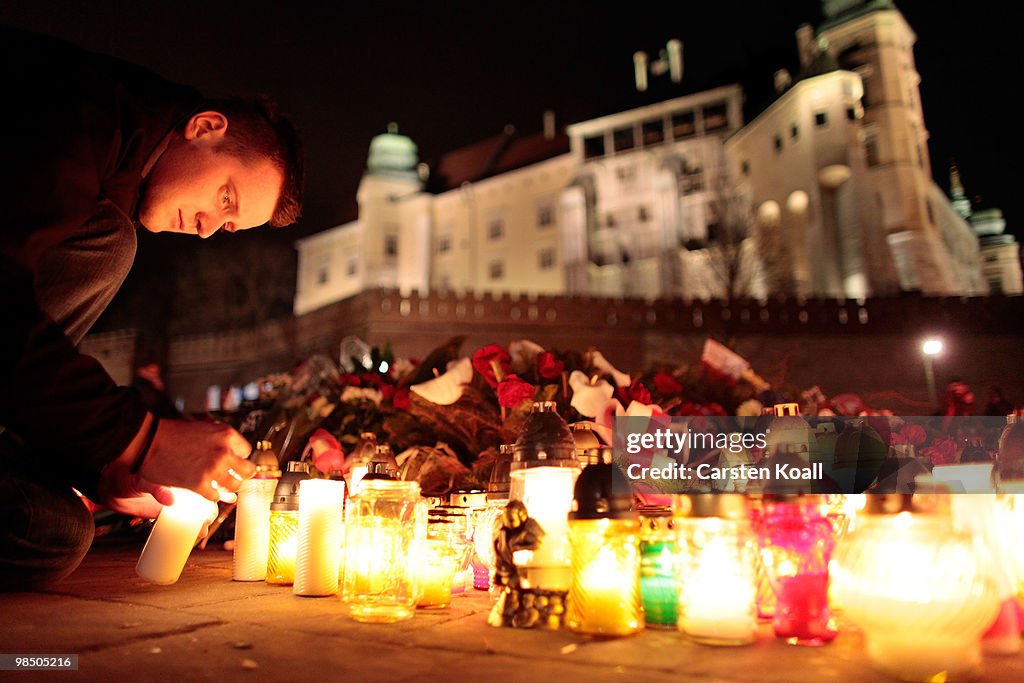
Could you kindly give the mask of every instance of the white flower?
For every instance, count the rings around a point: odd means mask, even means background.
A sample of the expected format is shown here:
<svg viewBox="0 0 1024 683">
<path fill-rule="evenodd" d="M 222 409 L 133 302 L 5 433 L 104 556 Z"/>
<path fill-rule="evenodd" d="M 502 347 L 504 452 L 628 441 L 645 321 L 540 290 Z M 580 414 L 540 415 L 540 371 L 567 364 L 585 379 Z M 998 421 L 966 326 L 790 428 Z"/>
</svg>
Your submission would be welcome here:
<svg viewBox="0 0 1024 683">
<path fill-rule="evenodd" d="M 589 351 L 590 365 L 599 372 L 604 375 L 611 375 L 613 378 L 617 387 L 629 387 L 632 381 L 629 375 L 621 372 L 617 369 L 595 348 Z"/>
<path fill-rule="evenodd" d="M 573 391 L 571 406 L 585 417 L 593 418 L 599 416 L 614 392 L 614 388 L 605 380 L 599 380 L 592 384 L 587 376 L 579 371 L 573 371 L 569 377 L 569 384 Z"/>
<path fill-rule="evenodd" d="M 381 392 L 377 389 L 364 387 L 346 386 L 341 395 L 341 400 L 345 401 L 368 400 L 379 406 L 382 398 Z"/>
<path fill-rule="evenodd" d="M 471 359 L 463 358 L 449 363 L 446 372 L 440 376 L 417 385 L 410 386 L 410 390 L 425 399 L 439 405 L 450 405 L 456 402 L 461 396 L 464 390 L 464 386 L 472 379 L 473 369 Z"/>
</svg>

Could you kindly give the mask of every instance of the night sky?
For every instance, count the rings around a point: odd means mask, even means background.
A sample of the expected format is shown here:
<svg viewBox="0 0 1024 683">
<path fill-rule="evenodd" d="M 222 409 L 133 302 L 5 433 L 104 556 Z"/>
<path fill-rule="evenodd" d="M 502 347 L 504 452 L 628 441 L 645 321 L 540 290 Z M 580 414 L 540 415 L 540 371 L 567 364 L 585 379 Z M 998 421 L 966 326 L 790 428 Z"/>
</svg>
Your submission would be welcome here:
<svg viewBox="0 0 1024 683">
<path fill-rule="evenodd" d="M 0 22 L 64 38 L 79 45 L 147 66 L 171 80 L 189 84 L 210 95 L 265 93 L 276 99 L 301 128 L 307 153 L 306 213 L 297 227 L 226 237 L 285 244 L 350 218 L 370 139 L 393 121 L 419 145 L 421 159 L 430 162 L 447 151 L 496 134 L 509 122 L 525 133 L 540 131 L 544 109 L 555 111 L 559 126 L 732 82 L 745 86 L 750 110 L 771 99 L 773 71 L 797 66 L 794 32 L 802 22 L 818 23 L 822 16 L 818 1 L 746 2 L 605 3 L 569 1 L 366 3 L 132 1 L 8 0 L 0 5 Z M 948 159 L 956 156 L 969 196 L 983 195 L 987 204 L 1002 207 L 1012 232 L 1024 235 L 1024 207 L 1021 203 L 1017 115 L 1022 111 L 1009 102 L 1022 77 L 1016 25 L 1001 2 L 958 3 L 915 0 L 896 3 L 919 36 L 915 51 L 934 171 L 941 187 L 948 188 Z M 685 77 L 680 85 L 656 78 L 643 96 L 633 88 L 632 53 L 640 48 L 652 55 L 671 37 L 684 41 Z M 160 252 L 194 247 L 162 244 Z"/>
</svg>

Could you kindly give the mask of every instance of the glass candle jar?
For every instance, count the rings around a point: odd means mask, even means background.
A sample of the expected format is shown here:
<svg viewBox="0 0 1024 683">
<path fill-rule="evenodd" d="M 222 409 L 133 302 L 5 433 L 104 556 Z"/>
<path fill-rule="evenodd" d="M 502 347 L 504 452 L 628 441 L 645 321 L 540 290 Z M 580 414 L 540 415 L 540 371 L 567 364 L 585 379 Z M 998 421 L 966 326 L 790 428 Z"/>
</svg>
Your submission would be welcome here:
<svg viewBox="0 0 1024 683">
<path fill-rule="evenodd" d="M 694 641 L 708 645 L 744 645 L 755 641 L 757 633 L 756 590 L 756 543 L 750 528 L 746 498 L 741 494 L 698 494 L 676 498 L 679 553 L 680 591 L 678 628 Z"/>
<path fill-rule="evenodd" d="M 428 538 L 417 542 L 415 569 L 417 581 L 417 608 L 444 608 L 450 604 L 452 597 L 452 584 L 456 571 L 456 556 L 449 544 L 444 538 L 432 538 Z"/>
<path fill-rule="evenodd" d="M 641 526 L 639 547 L 641 567 L 640 588 L 646 626 L 656 628 L 676 628 L 678 619 L 679 585 L 677 535 L 671 509 L 665 508 L 640 509 Z"/>
<path fill-rule="evenodd" d="M 831 522 L 821 514 L 822 497 L 814 495 L 778 495 L 765 497 L 758 537 L 761 558 L 775 597 L 773 628 L 776 636 L 791 644 L 814 646 L 823 645 L 833 640 L 838 633 L 828 605 L 828 565 L 834 545 L 834 530 Z"/>
<path fill-rule="evenodd" d="M 610 519 L 574 520 L 569 527 L 572 552 L 572 580 L 569 592 L 567 611 L 567 624 L 574 632 L 595 636 L 627 636 L 641 631 L 645 625 L 640 595 L 638 542 L 640 528 L 638 520 Z"/>
<path fill-rule="evenodd" d="M 299 483 L 309 477 L 306 463 L 290 461 L 286 472 L 279 481 L 274 493 L 274 499 L 270 506 L 270 542 L 266 578 L 267 583 L 274 585 L 292 585 L 294 581 L 297 546 L 299 495 Z"/>
<path fill-rule="evenodd" d="M 567 590 L 570 582 L 570 559 L 567 516 L 572 506 L 574 484 L 579 473 L 579 462 L 576 457 L 575 444 L 569 427 L 557 412 L 555 402 L 536 402 L 533 406 L 516 441 L 511 466 L 511 500 L 520 500 L 526 505 L 528 515 L 538 522 L 545 532 L 537 550 L 521 550 L 516 553 L 515 563 L 520 570 L 524 588 L 538 588 L 550 590 Z"/>
<path fill-rule="evenodd" d="M 832 566 L 836 592 L 844 607 L 844 614 L 863 631 L 868 656 L 875 666 L 892 677 L 909 681 L 963 679 L 980 673 L 982 660 L 980 637 L 997 616 L 1000 600 L 995 586 L 969 535 L 954 528 L 946 500 L 925 508 L 920 503 L 922 496 L 880 495 L 870 496 L 865 512 L 859 519 L 859 527 L 838 546 Z"/>
<path fill-rule="evenodd" d="M 346 515 L 346 539 L 344 576 L 342 598 L 349 606 L 350 616 L 357 621 L 387 623 L 402 621 L 413 616 L 416 604 L 416 582 L 414 568 L 413 544 L 417 537 L 425 538 L 425 520 L 418 519 L 426 510 L 419 504 L 420 490 L 418 482 L 364 479 L 357 494 L 350 497 Z"/>
<path fill-rule="evenodd" d="M 596 637 L 615 637 L 632 635 L 644 629 L 644 620 L 640 592 L 639 519 L 630 509 L 631 497 L 613 493 L 613 464 L 599 463 L 586 468 L 576 484 L 574 494 L 576 505 L 570 516 L 569 526 L 572 555 L 572 578 L 567 600 L 566 624 L 575 632 Z"/>
</svg>

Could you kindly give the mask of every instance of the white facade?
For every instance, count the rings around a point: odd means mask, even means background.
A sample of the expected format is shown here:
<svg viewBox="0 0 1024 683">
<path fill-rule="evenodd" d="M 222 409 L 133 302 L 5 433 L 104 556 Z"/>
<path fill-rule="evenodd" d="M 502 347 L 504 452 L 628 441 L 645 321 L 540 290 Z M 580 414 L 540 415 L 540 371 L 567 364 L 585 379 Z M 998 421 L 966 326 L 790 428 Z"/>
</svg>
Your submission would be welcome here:
<svg viewBox="0 0 1024 683">
<path fill-rule="evenodd" d="M 859 299 L 910 290 L 932 295 L 986 294 L 977 236 L 932 180 L 913 53 L 916 37 L 898 10 L 847 3 L 822 29 L 817 53 L 809 27 L 797 32 L 806 74 L 746 126 L 742 119 L 743 94 L 739 86 L 728 86 L 568 126 L 570 151 L 436 194 L 425 193 L 416 171 L 415 144 L 393 132 L 373 139 L 367 171 L 358 191 L 360 219 L 297 242 L 299 266 L 295 313 L 300 314 L 372 287 L 636 297 L 726 298 L 775 294 Z M 1010 249 L 986 255 L 1006 268 Z M 1013 282 L 998 287 L 1013 292 Z"/>
</svg>

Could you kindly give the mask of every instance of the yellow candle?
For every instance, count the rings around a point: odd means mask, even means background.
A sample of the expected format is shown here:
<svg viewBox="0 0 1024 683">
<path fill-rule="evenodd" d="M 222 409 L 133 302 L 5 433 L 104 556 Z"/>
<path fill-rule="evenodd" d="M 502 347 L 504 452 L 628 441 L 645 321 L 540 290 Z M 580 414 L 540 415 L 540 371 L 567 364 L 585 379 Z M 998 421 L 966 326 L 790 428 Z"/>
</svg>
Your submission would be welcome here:
<svg viewBox="0 0 1024 683">
<path fill-rule="evenodd" d="M 266 581 L 270 584 L 277 585 L 291 585 L 294 581 L 297 545 L 298 511 L 273 511 L 270 516 L 271 526 L 270 543 Z"/>
<path fill-rule="evenodd" d="M 615 520 L 606 518 L 575 520 L 570 524 L 573 556 L 572 580 L 568 598 L 567 624 L 574 632 L 596 636 L 625 636 L 640 632 L 644 624 L 640 593 L 640 565 L 638 541 L 639 523 L 635 520 Z"/>
<path fill-rule="evenodd" d="M 304 596 L 322 596 L 335 594 L 338 588 L 339 544 L 338 540 L 341 532 L 344 495 L 344 482 L 321 479 L 309 479 L 299 483 L 299 515 L 294 594 Z"/>
<path fill-rule="evenodd" d="M 423 608 L 446 608 L 451 602 L 453 576 L 455 572 L 454 556 L 444 540 L 436 539 L 428 539 L 419 543 L 418 560 L 416 565 L 417 579 L 419 588 L 417 606 Z"/>
</svg>

